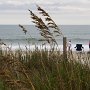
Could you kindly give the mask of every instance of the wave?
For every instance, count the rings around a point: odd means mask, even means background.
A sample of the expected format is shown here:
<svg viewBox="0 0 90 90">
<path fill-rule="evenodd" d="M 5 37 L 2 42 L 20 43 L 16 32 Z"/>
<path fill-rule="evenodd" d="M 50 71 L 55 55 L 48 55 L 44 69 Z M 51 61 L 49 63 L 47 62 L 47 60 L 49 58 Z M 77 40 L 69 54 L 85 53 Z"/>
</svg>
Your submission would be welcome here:
<svg viewBox="0 0 90 90">
<path fill-rule="evenodd" d="M 11 39 L 0 39 L 3 41 L 37 41 L 39 40 L 35 38 L 31 38 L 19 39 L 13 39 L 9 38 Z"/>
<path fill-rule="evenodd" d="M 50 50 L 50 45 L 26 45 L 22 44 L 20 45 L 9 45 L 8 47 L 12 48 L 10 49 L 12 50 L 16 50 L 20 49 L 24 50 L 29 49 L 27 50 L 32 50 L 32 51 L 36 49 L 34 48 L 37 48 L 41 50 L 44 49 Z M 84 48 L 83 51 L 89 51 L 89 46 L 87 45 L 83 45 Z M 61 51 L 63 51 L 63 45 L 58 45 L 58 48 L 56 48 L 57 46 L 55 48 Z M 73 44 L 72 43 L 72 48 L 71 46 L 72 51 L 76 51 L 75 46 L 77 45 Z M 2 47 L 4 51 L 7 47 L 6 46 L 2 46 Z"/>
</svg>

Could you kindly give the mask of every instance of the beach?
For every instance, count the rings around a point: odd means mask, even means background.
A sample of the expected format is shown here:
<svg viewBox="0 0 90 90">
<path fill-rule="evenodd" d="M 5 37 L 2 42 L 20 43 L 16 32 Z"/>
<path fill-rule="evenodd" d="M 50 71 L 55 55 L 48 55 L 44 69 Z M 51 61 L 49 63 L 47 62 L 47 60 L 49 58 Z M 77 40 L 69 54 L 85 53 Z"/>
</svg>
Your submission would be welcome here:
<svg viewBox="0 0 90 90">
<path fill-rule="evenodd" d="M 20 46 L 23 49 L 25 49 L 25 46 L 29 47 L 30 44 L 32 50 L 34 47 L 35 44 L 39 49 L 42 45 L 43 44 L 47 42 L 41 41 L 43 42 L 39 41 L 42 38 L 39 33 L 39 32 L 35 26 L 31 25 L 25 25 L 25 27 L 28 31 L 28 33 L 26 35 L 21 31 L 19 26 L 17 25 L 0 25 L 0 39 L 2 39 L 2 43 L 3 41 L 6 45 L 7 43 L 7 46 L 12 47 L 12 49 L 16 49 Z M 90 25 L 60 25 L 59 27 L 64 35 L 67 39 L 67 44 L 69 41 L 70 39 L 71 41 L 72 47 L 71 47 L 73 52 L 74 50 L 75 52 L 75 48 L 73 48 L 77 45 L 75 44 L 82 44 L 83 48 L 84 46 L 84 51 L 88 51 L 89 49 L 90 32 Z M 58 44 L 58 46 L 62 52 L 62 47 L 63 43 L 62 40 L 63 42 L 63 37 L 61 36 L 62 37 L 57 37 L 55 38 Z M 46 43 L 46 47 L 49 49 L 49 46 Z"/>
<path fill-rule="evenodd" d="M 0 90 L 90 90 L 90 1 L 88 0 L 0 0 Z"/>
<path fill-rule="evenodd" d="M 87 32 L 85 31 L 84 30 L 86 27 L 86 26 L 62 26 L 64 28 L 63 32 L 65 35 L 67 39 L 67 44 L 71 39 L 71 51 L 68 51 L 68 47 L 66 53 L 63 53 L 63 37 L 60 37 L 56 38 L 56 40 L 58 44 L 54 46 L 54 48 L 48 43 L 44 41 L 40 41 L 38 40 L 42 38 L 39 35 L 39 33 L 34 31 L 35 30 L 37 30 L 31 26 L 33 30 L 32 29 L 32 33 L 25 35 L 22 31 L 19 30 L 18 26 L 14 25 L 9 25 L 4 26 L 0 26 L 0 39 L 1 37 L 0 44 L 0 78 L 3 80 L 0 82 L 6 82 L 0 85 L 1 87 L 13 89 L 18 90 L 22 90 L 24 89 L 29 90 L 29 89 L 33 90 L 37 89 L 36 90 L 60 90 L 58 89 L 65 90 L 72 90 L 73 87 L 73 85 L 75 90 L 82 90 L 82 86 L 83 87 L 87 90 L 90 88 L 90 83 L 89 85 L 90 77 L 89 79 L 90 73 L 90 53 L 88 53 L 89 49 L 88 42 L 90 39 L 90 32 L 89 30 L 90 26 L 87 26 L 88 28 L 87 27 Z M 76 45 L 77 44 L 83 44 L 81 45 L 85 48 L 80 52 L 76 51 L 76 49 L 74 48 Z M 77 27 L 81 28 L 81 30 L 78 31 Z M 33 38 L 30 37 L 30 34 L 31 34 Z M 75 29 L 75 30 L 72 30 L 72 28 Z M 28 27 L 29 29 L 29 26 L 25 26 Z M 84 28 L 83 31 L 82 28 L 83 28 Z M 71 29 L 69 28 L 72 27 Z"/>
</svg>

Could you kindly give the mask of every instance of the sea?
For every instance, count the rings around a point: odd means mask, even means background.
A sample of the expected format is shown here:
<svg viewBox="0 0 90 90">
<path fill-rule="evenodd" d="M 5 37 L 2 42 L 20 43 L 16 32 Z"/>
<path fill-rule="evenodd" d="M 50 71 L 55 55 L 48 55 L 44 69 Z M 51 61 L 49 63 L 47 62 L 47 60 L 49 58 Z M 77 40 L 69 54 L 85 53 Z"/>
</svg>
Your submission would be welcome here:
<svg viewBox="0 0 90 90">
<path fill-rule="evenodd" d="M 27 45 L 31 46 L 29 48 L 34 49 L 35 46 L 36 48 L 36 46 L 40 48 L 40 46 L 45 42 L 43 41 L 44 42 L 38 41 L 42 38 L 38 29 L 33 25 L 23 25 L 28 32 L 25 34 L 22 30 L 18 25 L 0 25 L 0 42 L 4 42 L 7 46 L 13 48 L 11 49 L 16 49 L 20 48 L 25 49 L 27 47 L 29 46 Z M 90 25 L 61 25 L 57 26 L 59 27 L 61 32 L 62 32 L 65 37 L 67 37 L 67 41 L 68 43 L 70 39 L 71 40 L 72 48 L 73 51 L 75 51 L 75 48 L 73 48 L 77 45 L 75 44 L 82 44 L 84 48 L 84 51 L 88 51 L 89 49 L 90 33 Z M 60 36 L 56 38 L 58 45 L 62 51 L 63 45 L 63 38 L 64 37 Z M 49 48 L 48 44 L 46 47 Z"/>
</svg>

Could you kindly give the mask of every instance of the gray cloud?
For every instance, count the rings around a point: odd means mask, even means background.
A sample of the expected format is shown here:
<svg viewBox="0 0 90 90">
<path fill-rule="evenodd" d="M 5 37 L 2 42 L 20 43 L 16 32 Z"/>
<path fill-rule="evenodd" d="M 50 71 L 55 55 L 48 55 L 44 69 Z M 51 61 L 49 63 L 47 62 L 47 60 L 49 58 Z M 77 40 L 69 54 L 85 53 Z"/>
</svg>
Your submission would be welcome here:
<svg viewBox="0 0 90 90">
<path fill-rule="evenodd" d="M 80 22 L 81 23 L 85 23 L 82 20 L 84 19 L 84 21 L 88 21 L 88 23 L 90 23 L 89 18 L 90 20 L 90 1 L 88 0 L 0 0 L 0 14 L 3 14 L 7 14 L 8 12 L 8 17 L 11 17 L 9 16 L 14 15 L 15 18 L 15 16 L 16 14 L 16 19 L 19 16 L 19 17 L 21 21 L 22 24 L 22 18 L 20 16 L 21 14 L 23 18 L 25 15 L 22 14 L 22 12 L 25 13 L 27 12 L 27 9 L 32 9 L 30 10 L 36 11 L 36 4 L 40 5 L 43 8 L 54 18 L 55 18 L 56 22 L 60 23 L 62 22 L 66 24 L 67 22 L 71 23 L 73 20 L 78 23 Z M 3 18 L 6 18 L 4 17 L 8 18 L 5 15 L 4 16 L 2 15 Z M 59 17 L 61 21 L 58 20 Z M 15 13 L 15 15 L 14 14 L 12 13 Z M 1 17 L 0 19 L 1 21 Z M 79 21 L 80 19 L 81 21 Z"/>
<path fill-rule="evenodd" d="M 51 11 L 55 10 L 59 11 L 62 10 L 60 11 L 65 10 L 71 11 L 76 10 L 85 10 L 83 11 L 87 10 L 86 11 L 90 9 L 90 1 L 88 0 L 44 0 L 46 1 L 42 0 L 6 0 L 8 1 L 4 0 L 0 0 L 0 10 L 25 10 L 29 8 L 33 8 L 31 9 L 35 10 L 35 4 L 38 4 L 43 7 L 47 10 Z"/>
</svg>

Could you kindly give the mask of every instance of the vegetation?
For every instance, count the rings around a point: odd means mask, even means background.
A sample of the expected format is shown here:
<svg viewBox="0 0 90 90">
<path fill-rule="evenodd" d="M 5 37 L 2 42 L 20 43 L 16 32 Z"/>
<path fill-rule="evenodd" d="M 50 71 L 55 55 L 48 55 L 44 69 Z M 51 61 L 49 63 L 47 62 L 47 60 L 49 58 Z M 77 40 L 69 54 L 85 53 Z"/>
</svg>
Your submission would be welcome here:
<svg viewBox="0 0 90 90">
<path fill-rule="evenodd" d="M 2 88 L 5 87 L 5 89 L 1 89 L 3 90 L 73 90 L 71 89 L 78 90 L 89 90 L 90 88 L 90 69 L 88 65 L 89 64 L 85 64 L 79 63 L 73 57 L 72 59 L 68 58 L 68 61 L 65 61 L 63 57 L 63 54 L 60 53 L 60 51 L 53 51 L 41 50 L 42 51 L 36 49 L 35 51 L 26 50 L 24 51 L 20 50 L 16 51 L 1 51 L 0 58 L 0 77 L 3 82 L 3 84 L 1 83 Z M 6 88 L 7 86 L 9 88 L 7 89 Z M 90 58 L 88 59 L 89 61 L 90 59 Z"/>
<path fill-rule="evenodd" d="M 34 20 L 34 22 L 39 29 L 42 37 L 45 41 L 46 44 L 46 41 L 49 45 L 50 43 L 51 48 L 50 50 L 46 49 L 38 49 L 38 47 L 35 47 L 35 50 L 33 51 L 29 49 L 26 46 L 26 50 L 23 51 L 22 49 L 17 50 L 13 51 L 12 48 L 7 47 L 7 45 L 3 43 L 1 43 L 0 48 L 0 88 L 2 90 L 90 90 L 90 69 L 88 60 L 89 62 L 90 60 L 90 54 L 84 54 L 86 55 L 82 57 L 82 53 L 81 55 L 77 55 L 77 57 L 73 57 L 76 56 L 72 53 L 71 52 L 67 53 L 68 57 L 67 56 L 67 60 L 65 60 L 63 53 L 59 50 L 54 47 L 52 50 L 52 46 L 56 45 L 58 46 L 57 42 L 55 38 L 55 37 L 59 35 L 59 36 L 62 35 L 59 30 L 58 27 L 47 13 L 42 9 L 38 6 L 38 10 L 46 17 L 46 21 L 50 20 L 46 26 L 42 19 L 37 17 L 33 12 L 29 10 L 31 15 Z M 25 34 L 27 33 L 27 31 L 22 25 L 18 25 L 21 27 Z M 85 62 L 84 64 L 83 64 L 76 61 L 81 61 L 82 58 Z M 2 45 L 4 45 L 6 46 L 6 50 L 2 50 Z M 52 31 L 48 28 L 53 28 L 56 30 Z"/>
</svg>

